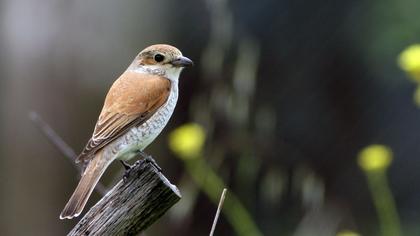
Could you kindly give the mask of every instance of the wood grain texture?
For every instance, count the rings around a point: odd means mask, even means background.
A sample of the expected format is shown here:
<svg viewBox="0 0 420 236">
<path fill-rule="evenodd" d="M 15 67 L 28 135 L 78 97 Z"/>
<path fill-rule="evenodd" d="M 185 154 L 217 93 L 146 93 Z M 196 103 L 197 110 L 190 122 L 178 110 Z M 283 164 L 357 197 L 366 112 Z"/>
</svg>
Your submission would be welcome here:
<svg viewBox="0 0 420 236">
<path fill-rule="evenodd" d="M 180 200 L 181 196 L 176 186 L 171 184 L 162 173 L 158 171 L 154 165 L 146 161 L 138 161 L 131 169 L 126 179 L 121 181 L 100 200 L 95 206 L 91 208 L 72 230 L 68 235 L 137 235 L 146 229 L 158 219 L 171 207 Z"/>
</svg>

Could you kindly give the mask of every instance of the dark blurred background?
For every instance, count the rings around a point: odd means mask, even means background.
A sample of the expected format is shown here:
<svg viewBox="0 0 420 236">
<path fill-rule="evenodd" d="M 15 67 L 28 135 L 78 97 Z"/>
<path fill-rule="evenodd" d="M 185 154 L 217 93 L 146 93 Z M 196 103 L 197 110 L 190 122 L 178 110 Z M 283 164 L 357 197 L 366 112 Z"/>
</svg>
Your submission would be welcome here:
<svg viewBox="0 0 420 236">
<path fill-rule="evenodd" d="M 403 235 L 420 235 L 420 111 L 413 101 L 415 86 L 398 66 L 398 55 L 408 46 L 420 41 L 419 1 L 335 1 L 271 0 L 249 1 L 227 0 L 141 1 L 81 0 L 0 0 L 0 235 L 64 235 L 78 220 L 60 221 L 57 217 L 77 184 L 77 170 L 45 137 L 28 117 L 29 111 L 36 111 L 78 153 L 90 137 L 105 95 L 112 82 L 123 72 L 137 53 L 147 46 L 157 43 L 167 43 L 176 46 L 197 65 L 183 72 L 180 81 L 180 97 L 174 115 L 163 133 L 146 151 L 154 156 L 168 178 L 180 188 L 185 197 L 147 231 L 146 235 L 208 235 L 216 207 L 189 176 L 182 161 L 168 148 L 167 135 L 178 126 L 188 122 L 198 123 L 206 129 L 207 139 L 203 158 L 241 201 L 263 235 L 336 235 L 344 232 L 365 235 L 380 235 L 380 223 L 364 173 L 357 164 L 357 155 L 362 148 L 375 143 L 384 144 L 393 150 L 394 158 L 387 175 L 400 220 Z M 235 230 L 223 214 L 214 235 L 236 235 Z M 121 177 L 120 166 L 115 162 L 103 178 L 104 183 L 110 185 Z M 88 204 L 92 206 L 101 196 L 95 193 Z"/>
</svg>

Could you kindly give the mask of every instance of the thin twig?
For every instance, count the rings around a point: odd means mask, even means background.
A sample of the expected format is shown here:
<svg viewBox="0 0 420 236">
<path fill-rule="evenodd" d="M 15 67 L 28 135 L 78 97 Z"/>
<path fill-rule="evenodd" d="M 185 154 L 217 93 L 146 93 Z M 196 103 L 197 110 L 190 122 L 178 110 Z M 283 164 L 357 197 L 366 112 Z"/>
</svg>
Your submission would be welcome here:
<svg viewBox="0 0 420 236">
<path fill-rule="evenodd" d="M 48 123 L 44 121 L 40 115 L 34 111 L 30 111 L 29 114 L 29 118 L 42 132 L 51 143 L 72 163 L 75 168 L 79 170 L 80 174 L 83 170 L 82 167 L 76 164 L 75 161 L 77 155 L 71 147 L 56 133 Z M 105 186 L 99 182 L 96 186 L 95 190 L 102 195 L 102 196 L 106 194 L 107 190 Z"/>
<path fill-rule="evenodd" d="M 45 122 L 39 115 L 37 112 L 31 111 L 29 115 L 30 120 L 34 122 L 52 144 L 66 157 L 73 163 L 77 157 L 77 155 L 71 147 L 63 141 L 63 139 L 52 129 L 50 125 Z M 82 170 L 79 166 L 75 165 L 81 172 Z"/>
<path fill-rule="evenodd" d="M 218 207 L 216 213 L 211 230 L 209 236 L 213 236 L 218 220 L 221 210 L 222 207 L 225 199 L 225 197 L 227 190 L 228 189 L 224 188 L 219 201 Z"/>
</svg>

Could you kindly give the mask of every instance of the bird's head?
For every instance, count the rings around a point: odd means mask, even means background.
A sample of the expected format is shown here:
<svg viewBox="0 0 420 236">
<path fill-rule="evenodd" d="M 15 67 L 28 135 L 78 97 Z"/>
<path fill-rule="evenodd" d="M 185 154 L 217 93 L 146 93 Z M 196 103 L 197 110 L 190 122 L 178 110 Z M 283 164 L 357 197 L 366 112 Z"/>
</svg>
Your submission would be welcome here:
<svg viewBox="0 0 420 236">
<path fill-rule="evenodd" d="M 179 75 L 183 68 L 192 66 L 193 62 L 188 58 L 183 56 L 180 50 L 172 46 L 164 44 L 157 44 L 148 47 L 141 51 L 130 66 L 129 69 L 137 71 L 161 75 L 166 77 L 171 80 L 178 80 Z"/>
</svg>

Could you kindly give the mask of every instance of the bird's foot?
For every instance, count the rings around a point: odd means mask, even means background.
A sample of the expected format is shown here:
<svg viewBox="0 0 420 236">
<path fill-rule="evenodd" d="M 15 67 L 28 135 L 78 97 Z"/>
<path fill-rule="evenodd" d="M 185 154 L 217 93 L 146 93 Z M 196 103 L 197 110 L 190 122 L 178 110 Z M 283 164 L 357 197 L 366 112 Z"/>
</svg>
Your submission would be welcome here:
<svg viewBox="0 0 420 236">
<path fill-rule="evenodd" d="M 123 180 L 125 183 L 128 178 L 129 177 L 132 166 L 128 163 L 126 161 L 120 160 L 120 161 L 124 168 L 125 169 L 123 177 Z"/>
<path fill-rule="evenodd" d="M 149 155 L 142 151 L 138 151 L 139 154 L 142 158 L 141 162 L 142 161 L 144 161 L 146 163 L 150 163 L 160 172 L 162 171 L 161 167 L 157 164 L 157 162 L 153 159 L 151 155 Z"/>
</svg>

